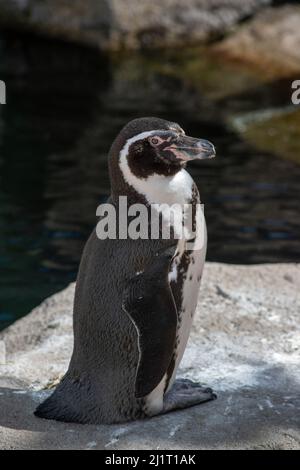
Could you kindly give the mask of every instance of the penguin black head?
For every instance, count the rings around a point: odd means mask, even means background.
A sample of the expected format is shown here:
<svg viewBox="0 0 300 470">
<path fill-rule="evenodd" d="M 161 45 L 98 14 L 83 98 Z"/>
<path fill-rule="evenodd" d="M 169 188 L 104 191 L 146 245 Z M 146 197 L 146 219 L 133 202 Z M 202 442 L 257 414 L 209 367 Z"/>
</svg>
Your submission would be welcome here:
<svg viewBox="0 0 300 470">
<path fill-rule="evenodd" d="M 115 140 L 110 151 L 110 163 L 111 177 L 119 173 L 115 167 L 118 166 L 126 180 L 131 174 L 134 178 L 145 179 L 153 175 L 170 176 L 174 175 L 184 167 L 189 160 L 211 158 L 215 156 L 215 150 L 213 144 L 205 140 L 186 136 L 184 130 L 176 123 L 153 117 L 146 117 L 133 120 L 128 123 L 121 131 Z"/>
</svg>

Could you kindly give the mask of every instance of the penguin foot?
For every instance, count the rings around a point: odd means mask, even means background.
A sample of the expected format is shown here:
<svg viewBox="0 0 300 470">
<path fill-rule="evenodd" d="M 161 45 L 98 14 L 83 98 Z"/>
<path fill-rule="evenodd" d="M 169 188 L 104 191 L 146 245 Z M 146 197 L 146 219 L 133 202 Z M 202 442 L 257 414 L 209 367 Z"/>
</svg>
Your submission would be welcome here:
<svg viewBox="0 0 300 470">
<path fill-rule="evenodd" d="M 164 404 L 163 413 L 175 410 L 182 409 L 197 405 L 217 398 L 216 394 L 212 390 L 211 388 L 204 387 L 199 384 L 188 379 L 178 379 L 174 384 L 171 389 L 164 397 Z"/>
</svg>

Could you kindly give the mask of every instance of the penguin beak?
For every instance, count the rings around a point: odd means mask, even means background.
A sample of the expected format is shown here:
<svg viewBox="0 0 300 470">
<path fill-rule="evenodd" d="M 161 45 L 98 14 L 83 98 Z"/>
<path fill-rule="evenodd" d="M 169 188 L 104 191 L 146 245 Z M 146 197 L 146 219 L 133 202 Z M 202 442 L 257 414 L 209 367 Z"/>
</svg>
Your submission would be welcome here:
<svg viewBox="0 0 300 470">
<path fill-rule="evenodd" d="M 175 142 L 174 142 L 169 146 L 164 149 L 172 152 L 176 159 L 185 162 L 193 160 L 198 160 L 214 158 L 216 154 L 214 146 L 212 143 L 204 139 L 199 139 L 191 137 L 183 135 Z"/>
</svg>

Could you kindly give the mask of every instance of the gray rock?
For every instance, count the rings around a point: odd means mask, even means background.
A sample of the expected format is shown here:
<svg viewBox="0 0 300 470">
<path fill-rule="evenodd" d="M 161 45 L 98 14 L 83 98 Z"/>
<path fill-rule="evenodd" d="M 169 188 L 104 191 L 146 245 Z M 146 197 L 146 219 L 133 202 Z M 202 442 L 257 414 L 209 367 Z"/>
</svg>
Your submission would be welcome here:
<svg viewBox="0 0 300 470">
<path fill-rule="evenodd" d="M 146 0 L 75 0 L 71 2 L 63 0 L 0 0 L 0 23 L 7 28 L 19 28 L 70 40 L 96 45 L 102 49 L 117 49 L 121 47 L 132 48 L 189 44 L 210 39 L 213 36 L 222 34 L 242 19 L 252 14 L 262 7 L 270 4 L 272 0 L 246 0 L 242 2 L 238 0 L 190 0 L 186 3 L 179 0 L 154 0 L 150 2 Z"/>
<path fill-rule="evenodd" d="M 222 42 L 216 46 L 215 50 L 221 53 L 222 55 L 232 59 L 250 63 L 262 69 L 265 75 L 276 76 L 286 76 L 291 75 L 300 71 L 300 50 L 299 46 L 300 40 L 300 5 L 286 5 L 275 9 L 269 8 L 261 12 L 253 19 L 241 27 L 234 33 Z"/>
<path fill-rule="evenodd" d="M 207 263 L 192 333 L 180 370 L 181 375 L 213 386 L 218 395 L 216 401 L 148 420 L 129 423 L 125 425 L 98 426 L 67 424 L 35 418 L 32 413 L 36 406 L 49 392 L 66 370 L 72 349 L 72 308 L 74 285 L 46 300 L 30 314 L 1 333 L 0 339 L 6 343 L 7 363 L 0 366 L 0 448 L 5 449 L 236 449 L 300 449 L 300 399 L 299 395 L 300 353 L 299 319 L 300 299 L 297 292 L 300 279 L 300 265 L 282 264 L 275 265 L 237 266 L 214 263 Z"/>
<path fill-rule="evenodd" d="M 6 352 L 5 345 L 4 341 L 0 341 L 0 364 L 5 364 L 6 362 Z"/>
</svg>

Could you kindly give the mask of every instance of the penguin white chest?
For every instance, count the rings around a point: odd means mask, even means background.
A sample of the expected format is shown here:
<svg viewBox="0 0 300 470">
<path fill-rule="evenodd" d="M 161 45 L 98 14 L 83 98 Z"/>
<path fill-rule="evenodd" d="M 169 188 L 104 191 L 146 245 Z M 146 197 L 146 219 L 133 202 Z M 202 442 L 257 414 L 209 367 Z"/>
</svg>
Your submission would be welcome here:
<svg viewBox="0 0 300 470">
<path fill-rule="evenodd" d="M 192 201 L 200 202 L 198 192 L 194 187 L 194 183 L 190 175 L 183 169 L 173 176 L 153 175 L 145 179 L 139 179 L 130 173 L 125 159 L 123 158 L 121 167 L 124 175 L 129 184 L 135 188 L 138 193 L 142 194 L 150 205 L 162 215 L 163 227 L 172 227 L 175 235 L 179 238 L 176 253 L 172 262 L 169 274 L 169 281 L 172 290 L 180 291 L 180 301 L 176 302 L 178 314 L 178 325 L 176 343 L 174 352 L 175 366 L 170 380 L 167 370 L 161 381 L 156 387 L 145 399 L 145 410 L 148 415 L 159 413 L 163 407 L 163 399 L 166 389 L 167 380 L 169 390 L 175 378 L 177 369 L 183 355 L 188 339 L 197 302 L 198 293 L 206 250 L 206 229 L 205 233 L 205 241 L 200 250 L 193 251 L 190 247 L 186 249 L 186 232 L 182 233 L 182 227 L 187 215 L 183 211 L 186 205 L 190 208 Z"/>
<path fill-rule="evenodd" d="M 178 248 L 178 254 L 174 257 L 169 275 L 170 286 L 174 293 L 175 289 L 180 300 L 177 306 L 178 312 L 178 326 L 175 350 L 174 352 L 175 358 L 175 366 L 168 387 L 169 390 L 175 379 L 176 373 L 184 353 L 190 333 L 194 315 L 196 309 L 199 290 L 206 253 L 206 227 L 204 227 L 204 243 L 201 249 L 193 251 L 187 251 L 181 252 Z"/>
</svg>

